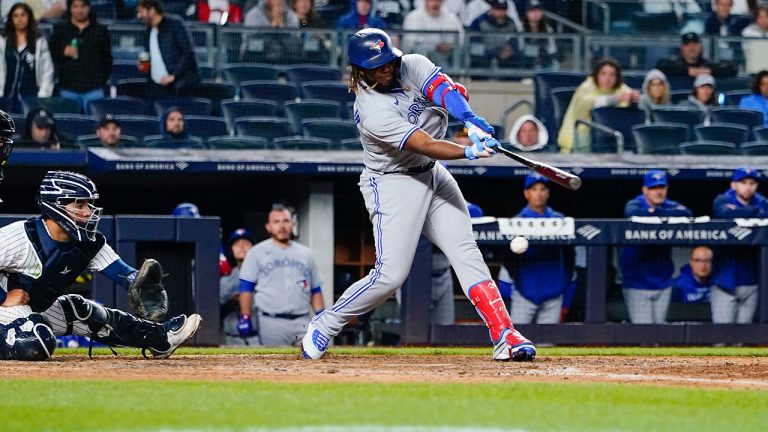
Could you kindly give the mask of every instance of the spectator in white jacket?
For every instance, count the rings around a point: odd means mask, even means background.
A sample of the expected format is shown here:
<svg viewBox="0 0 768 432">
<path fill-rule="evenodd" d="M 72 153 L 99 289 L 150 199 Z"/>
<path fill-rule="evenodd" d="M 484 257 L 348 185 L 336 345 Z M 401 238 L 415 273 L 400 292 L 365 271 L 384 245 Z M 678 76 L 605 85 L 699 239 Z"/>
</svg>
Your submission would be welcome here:
<svg viewBox="0 0 768 432">
<path fill-rule="evenodd" d="M 745 28 L 742 32 L 742 36 L 748 38 L 754 38 L 759 40 L 751 40 L 742 42 L 746 61 L 746 73 L 755 74 L 762 70 L 768 70 L 768 56 L 765 54 L 768 53 L 768 6 L 761 6 L 756 9 L 754 22 Z"/>
<path fill-rule="evenodd" d="M 6 20 L 0 42 L 0 89 L 4 108 L 7 112 L 22 113 L 22 98 L 49 97 L 53 94 L 54 67 L 48 44 L 39 31 L 32 9 L 25 3 L 17 3 L 11 9 Z M 11 52 L 7 52 L 7 47 L 11 47 Z"/>
<path fill-rule="evenodd" d="M 410 31 L 429 31 L 458 32 L 458 40 L 455 36 L 444 34 L 429 34 L 407 33 L 403 36 L 403 51 L 424 55 L 437 64 L 452 65 L 452 58 L 455 50 L 460 48 L 456 45 L 463 40 L 464 30 L 461 22 L 457 16 L 441 7 L 443 0 L 424 0 L 423 6 L 408 13 L 403 21 L 403 30 Z"/>
</svg>

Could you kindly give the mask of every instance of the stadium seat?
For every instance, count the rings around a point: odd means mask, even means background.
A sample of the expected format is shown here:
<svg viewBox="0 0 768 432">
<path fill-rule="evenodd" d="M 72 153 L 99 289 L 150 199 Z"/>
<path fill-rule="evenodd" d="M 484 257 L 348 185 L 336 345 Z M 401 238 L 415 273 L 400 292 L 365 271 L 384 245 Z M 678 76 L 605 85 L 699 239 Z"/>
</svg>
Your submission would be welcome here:
<svg viewBox="0 0 768 432">
<path fill-rule="evenodd" d="M 223 77 L 226 81 L 235 86 L 240 86 L 242 82 L 256 80 L 277 80 L 279 75 L 279 69 L 272 65 L 266 64 L 254 64 L 256 63 L 246 64 L 240 63 L 238 64 L 226 64 L 221 67 Z"/>
<path fill-rule="evenodd" d="M 294 135 L 290 123 L 286 118 L 261 116 L 253 116 L 236 119 L 235 123 L 236 127 L 236 134 L 239 136 L 254 136 L 264 138 L 271 142 L 275 138 Z"/>
<path fill-rule="evenodd" d="M 138 98 L 127 96 L 118 96 L 114 98 L 105 98 L 90 101 L 86 107 L 86 114 L 91 115 L 98 119 L 101 119 L 108 114 L 115 115 L 140 115 L 144 114 L 145 104 L 144 100 Z"/>
<path fill-rule="evenodd" d="M 189 115 L 208 116 L 212 114 L 212 103 L 210 100 L 199 98 L 184 98 L 182 99 L 171 99 L 155 101 L 154 105 L 155 111 L 158 116 L 162 116 L 167 110 L 173 107 L 179 108 L 185 116 Z"/>
<path fill-rule="evenodd" d="M 664 13 L 657 13 L 635 12 L 633 18 L 633 29 L 635 33 L 652 33 L 656 34 L 661 33 L 676 33 L 679 29 L 679 25 L 677 16 L 674 12 Z"/>
<path fill-rule="evenodd" d="M 753 110 L 730 107 L 720 107 L 714 108 L 710 111 L 710 121 L 713 123 L 733 123 L 743 125 L 749 128 L 757 127 L 763 125 L 763 116 L 762 112 Z"/>
<path fill-rule="evenodd" d="M 575 88 L 579 85 L 586 79 L 586 75 L 582 73 L 572 72 L 539 72 L 534 75 L 534 98 L 535 116 L 543 122 L 549 133 L 550 143 L 556 142 L 558 127 L 555 123 L 551 96 L 551 91 L 555 88 Z"/>
<path fill-rule="evenodd" d="M 315 118 L 313 119 L 307 119 L 302 121 L 302 127 L 305 136 L 324 138 L 331 140 L 333 145 L 338 145 L 344 139 L 358 138 L 358 130 L 354 121 L 335 118 Z"/>
<path fill-rule="evenodd" d="M 685 107 L 671 106 L 669 107 L 654 109 L 652 112 L 652 116 L 653 122 L 660 123 L 678 123 L 687 125 L 691 130 L 696 125 L 703 123 L 705 115 L 702 111 L 691 107 Z"/>
<path fill-rule="evenodd" d="M 310 99 L 315 99 L 330 100 L 338 102 L 345 108 L 347 103 L 355 101 L 355 94 L 349 92 L 347 84 L 337 81 L 310 81 L 301 84 L 301 93 L 303 98 Z M 339 114 L 344 118 L 349 118 L 351 117 L 345 110 Z"/>
<path fill-rule="evenodd" d="M 624 151 L 634 151 L 635 147 L 634 136 L 631 128 L 636 125 L 643 124 L 645 120 L 645 115 L 643 111 L 636 108 L 627 108 L 605 107 L 591 110 L 591 117 L 593 122 L 600 124 L 619 132 L 624 136 Z M 592 133 L 591 151 L 594 153 L 612 153 L 617 151 L 616 142 L 614 137 L 593 128 Z"/>
<path fill-rule="evenodd" d="M 694 127 L 694 133 L 697 140 L 704 141 L 720 141 L 729 142 L 738 145 L 748 140 L 749 134 L 749 128 L 743 125 L 727 123 L 712 123 L 709 125 L 700 125 Z"/>
<path fill-rule="evenodd" d="M 116 87 L 117 95 L 130 96 L 136 97 L 144 99 L 147 95 L 146 87 L 147 83 L 146 78 L 129 78 L 127 79 L 122 79 L 118 80 L 115 86 Z"/>
<path fill-rule="evenodd" d="M 111 85 L 116 85 L 120 80 L 129 79 L 140 79 L 146 82 L 146 77 L 138 70 L 137 61 L 129 60 L 117 60 L 113 62 L 111 72 L 108 82 Z"/>
<path fill-rule="evenodd" d="M 145 146 L 150 148 L 163 149 L 204 149 L 208 148 L 204 145 L 202 137 L 190 136 L 180 140 L 170 139 L 161 135 L 152 135 L 144 137 L 143 141 Z"/>
<path fill-rule="evenodd" d="M 291 83 L 282 83 L 275 81 L 270 81 L 257 80 L 253 81 L 245 81 L 241 83 L 240 92 L 240 100 L 257 99 L 265 99 L 277 102 L 278 106 L 278 113 L 283 114 L 283 103 L 290 101 L 296 101 L 299 96 L 297 87 Z"/>
<path fill-rule="evenodd" d="M 23 103 L 25 107 L 25 112 L 28 112 L 38 107 L 46 109 L 54 114 L 81 114 L 82 112 L 81 107 L 79 102 L 71 99 L 67 99 L 59 97 L 40 98 L 36 98 L 24 98 Z"/>
<path fill-rule="evenodd" d="M 302 131 L 302 120 L 312 118 L 339 118 L 340 106 L 338 102 L 327 100 L 311 100 L 307 99 L 299 102 L 289 102 L 284 105 L 287 117 L 291 122 L 296 133 L 301 135 Z"/>
<path fill-rule="evenodd" d="M 730 142 L 714 141 L 705 141 L 697 140 L 699 141 L 685 142 L 680 144 L 680 149 L 682 154 L 691 155 L 736 155 L 740 153 L 735 144 L 729 143 Z"/>
<path fill-rule="evenodd" d="M 116 19 L 116 13 L 115 2 L 110 0 L 94 0 L 90 2 L 90 11 L 100 20 L 105 20 L 110 21 Z"/>
<path fill-rule="evenodd" d="M 735 90 L 729 91 L 724 92 L 724 106 L 733 106 L 738 107 L 742 98 L 751 94 L 750 90 Z"/>
<path fill-rule="evenodd" d="M 121 133 L 136 137 L 137 139 L 142 140 L 146 136 L 157 134 L 160 132 L 160 120 L 156 117 L 150 116 L 128 115 L 116 115 L 115 119 L 119 121 L 121 126 Z"/>
<path fill-rule="evenodd" d="M 213 105 L 212 115 L 221 115 L 220 104 L 222 100 L 233 99 L 236 94 L 236 90 L 235 86 L 225 83 L 220 83 L 208 80 L 204 80 L 196 86 L 193 93 L 195 97 L 200 98 L 207 99 L 211 101 Z"/>
<path fill-rule="evenodd" d="M 622 75 L 624 83 L 628 86 L 643 93 L 642 84 L 645 78 L 645 74 L 641 72 L 623 72 Z"/>
<path fill-rule="evenodd" d="M 54 114 L 54 118 L 57 130 L 61 138 L 74 144 L 78 136 L 93 134 L 97 127 L 98 123 L 97 118 L 80 114 Z"/>
<path fill-rule="evenodd" d="M 751 80 L 750 76 L 741 75 L 733 77 L 716 79 L 716 83 L 717 91 L 725 92 L 740 91 L 745 91 L 750 89 Z"/>
<path fill-rule="evenodd" d="M 233 150 L 266 149 L 270 148 L 268 140 L 261 137 L 249 136 L 220 136 L 218 137 L 212 137 L 207 140 L 208 148 L 212 149 Z"/>
<path fill-rule="evenodd" d="M 139 53 L 145 50 L 143 47 L 135 46 L 129 47 L 112 47 L 112 53 L 113 61 L 118 61 L 133 62 L 135 65 L 138 60 Z"/>
<path fill-rule="evenodd" d="M 558 131 L 562 123 L 563 117 L 569 105 L 576 88 L 574 87 L 559 87 L 551 90 L 551 101 L 553 121 L 554 121 L 553 125 Z"/>
<path fill-rule="evenodd" d="M 235 130 L 235 120 L 242 117 L 257 116 L 277 116 L 278 106 L 276 102 L 269 100 L 258 100 L 254 99 L 245 101 L 225 100 L 221 102 L 221 107 L 222 113 L 229 126 L 233 134 Z"/>
<path fill-rule="evenodd" d="M 768 141 L 768 127 L 766 127 L 760 126 L 762 127 L 757 127 L 753 128 L 753 135 L 754 133 L 756 139 L 760 141 Z M 18 126 L 17 129 L 18 131 Z"/>
<path fill-rule="evenodd" d="M 290 67 L 286 70 L 286 76 L 288 81 L 300 84 L 304 82 L 315 81 L 333 81 L 340 82 L 342 75 L 339 68 L 335 67 L 315 65 L 298 65 Z"/>
<path fill-rule="evenodd" d="M 688 140 L 689 130 L 687 125 L 670 123 L 656 123 L 648 125 L 637 125 L 632 128 L 637 149 L 637 154 L 680 154 L 679 144 Z"/>
<path fill-rule="evenodd" d="M 77 144 L 81 147 L 85 148 L 92 147 L 100 147 L 101 145 L 100 139 L 97 135 L 93 134 L 78 136 L 76 139 Z M 130 136 L 121 134 L 120 141 L 118 145 L 119 148 L 134 148 L 139 146 L 139 142 L 137 138 Z"/>
<path fill-rule="evenodd" d="M 691 90 L 674 90 L 670 92 L 670 103 L 674 105 L 679 103 L 688 99 L 691 94 Z"/>
<path fill-rule="evenodd" d="M 273 139 L 273 143 L 276 149 L 307 150 L 320 150 L 324 151 L 329 150 L 332 144 L 331 140 L 324 138 L 296 136 L 292 136 L 290 137 L 282 137 Z"/>
<path fill-rule="evenodd" d="M 331 149 L 342 150 L 362 150 L 362 144 L 359 137 L 354 138 L 349 138 L 343 139 L 336 145 L 332 145 Z"/>
<path fill-rule="evenodd" d="M 216 80 L 216 74 L 214 66 L 206 64 L 198 64 L 198 72 L 200 76 L 201 80 Z"/>
<path fill-rule="evenodd" d="M 693 86 L 694 78 L 686 75 L 668 75 L 667 77 L 671 91 L 682 90 L 686 91 L 691 92 Z"/>
<path fill-rule="evenodd" d="M 740 146 L 741 153 L 745 155 L 764 156 L 768 156 L 768 141 L 762 140 L 764 141 L 753 141 L 742 143 Z"/>
<path fill-rule="evenodd" d="M 186 128 L 190 135 L 206 139 L 215 136 L 227 135 L 229 132 L 229 128 L 226 121 L 222 118 L 213 116 L 201 116 L 192 115 L 188 116 L 185 116 L 185 122 Z"/>
</svg>

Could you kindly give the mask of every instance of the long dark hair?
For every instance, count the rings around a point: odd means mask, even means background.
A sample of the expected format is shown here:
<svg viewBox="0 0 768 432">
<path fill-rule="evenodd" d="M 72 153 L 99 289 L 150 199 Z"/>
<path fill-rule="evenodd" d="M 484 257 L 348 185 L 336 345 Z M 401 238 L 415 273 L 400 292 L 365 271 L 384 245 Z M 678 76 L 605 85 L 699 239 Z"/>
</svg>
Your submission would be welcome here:
<svg viewBox="0 0 768 432">
<path fill-rule="evenodd" d="M 616 82 L 613 88 L 613 90 L 620 88 L 623 83 L 623 79 L 622 72 L 621 68 L 616 60 L 610 57 L 606 57 L 598 61 L 595 65 L 592 72 L 591 76 L 593 80 L 596 87 L 598 84 L 598 75 L 601 69 L 606 66 L 612 66 L 616 71 Z"/>
<path fill-rule="evenodd" d="M 91 23 L 97 23 L 97 18 L 91 7 L 91 0 L 79 0 L 83 2 L 85 6 L 87 6 L 90 8 L 88 18 Z M 67 0 L 67 6 L 65 14 L 65 18 L 68 20 L 71 20 L 71 9 L 74 2 L 78 0 Z"/>
<path fill-rule="evenodd" d="M 760 70 L 754 77 L 751 83 L 751 87 L 750 88 L 752 93 L 755 94 L 761 94 L 760 86 L 762 79 L 768 76 L 768 70 Z"/>
<path fill-rule="evenodd" d="M 3 31 L 3 35 L 9 42 L 10 40 L 12 46 L 17 46 L 16 34 L 16 30 L 13 24 L 12 16 L 18 8 L 22 8 L 28 15 L 28 24 L 26 30 L 27 42 L 27 46 L 30 52 L 34 53 L 37 40 L 41 36 L 37 22 L 35 19 L 33 10 L 25 3 L 16 3 L 11 8 L 7 16 Z"/>
</svg>

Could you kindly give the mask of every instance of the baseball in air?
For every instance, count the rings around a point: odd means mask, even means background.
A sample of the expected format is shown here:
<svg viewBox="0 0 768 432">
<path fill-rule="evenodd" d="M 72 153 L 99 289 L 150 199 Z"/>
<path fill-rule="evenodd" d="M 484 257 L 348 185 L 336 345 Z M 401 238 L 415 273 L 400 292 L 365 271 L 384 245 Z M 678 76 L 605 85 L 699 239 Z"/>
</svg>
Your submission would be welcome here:
<svg viewBox="0 0 768 432">
<path fill-rule="evenodd" d="M 513 239 L 510 243 L 510 248 L 513 252 L 517 254 L 521 254 L 525 252 L 528 248 L 529 243 L 527 239 L 523 237 L 519 236 Z"/>
</svg>

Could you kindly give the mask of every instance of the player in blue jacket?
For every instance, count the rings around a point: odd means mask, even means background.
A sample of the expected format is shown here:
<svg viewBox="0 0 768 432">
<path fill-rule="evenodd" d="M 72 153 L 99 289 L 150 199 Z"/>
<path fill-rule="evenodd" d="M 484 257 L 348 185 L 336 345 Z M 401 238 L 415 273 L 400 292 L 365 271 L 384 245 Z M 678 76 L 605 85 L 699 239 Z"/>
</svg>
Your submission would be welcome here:
<svg viewBox="0 0 768 432">
<path fill-rule="evenodd" d="M 685 303 L 709 303 L 714 276 L 712 271 L 713 255 L 712 249 L 705 245 L 700 245 L 692 248 L 689 262 L 681 268 L 678 277 L 674 279 L 673 284 L 674 296 L 676 300 Z"/>
<path fill-rule="evenodd" d="M 715 254 L 715 261 L 718 271 L 711 297 L 713 323 L 752 323 L 758 300 L 758 249 L 753 247 L 730 247 L 718 249 Z M 752 167 L 741 167 L 734 171 L 729 190 L 715 198 L 713 205 L 713 217 L 717 219 L 752 218 L 768 218 L 768 200 L 757 192 L 758 181 L 761 177 L 760 171 Z"/>
<path fill-rule="evenodd" d="M 499 287 L 502 292 L 511 291 L 512 299 L 510 313 L 513 322 L 523 324 L 535 322 L 539 324 L 554 324 L 559 323 L 565 296 L 570 298 L 575 286 L 571 281 L 573 272 L 574 256 L 572 248 L 565 248 L 561 246 L 531 246 L 522 254 L 507 254 L 504 260 L 504 268 L 509 272 L 507 277 L 503 271 L 499 274 Z M 549 194 L 548 179 L 536 173 L 527 175 L 524 182 L 525 194 L 528 205 L 515 216 L 522 218 L 564 218 L 563 214 L 554 210 L 547 205 Z"/>
<path fill-rule="evenodd" d="M 621 249 L 620 262 L 624 298 L 627 306 L 631 323 L 640 324 L 662 323 L 665 321 L 671 295 L 671 280 L 674 270 L 670 246 L 626 246 Z M 681 216 L 688 217 L 692 216 L 690 210 L 680 203 L 667 199 L 668 187 L 668 180 L 666 172 L 658 170 L 651 170 L 645 176 L 641 194 L 627 203 L 625 207 L 625 217 L 640 216 L 656 216 L 660 217 Z"/>
</svg>

